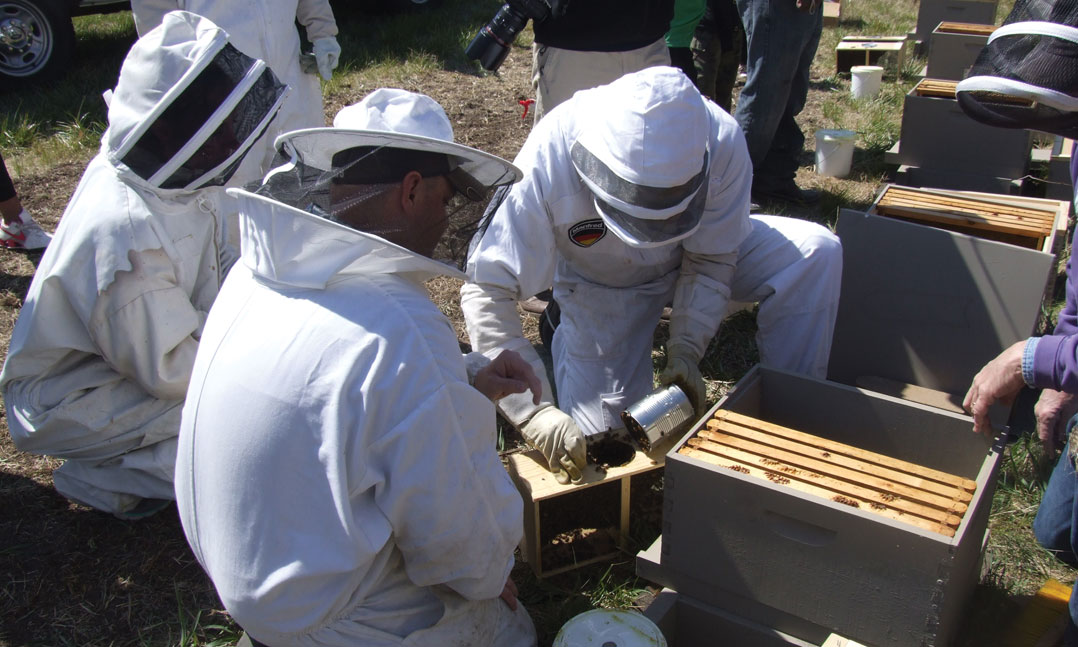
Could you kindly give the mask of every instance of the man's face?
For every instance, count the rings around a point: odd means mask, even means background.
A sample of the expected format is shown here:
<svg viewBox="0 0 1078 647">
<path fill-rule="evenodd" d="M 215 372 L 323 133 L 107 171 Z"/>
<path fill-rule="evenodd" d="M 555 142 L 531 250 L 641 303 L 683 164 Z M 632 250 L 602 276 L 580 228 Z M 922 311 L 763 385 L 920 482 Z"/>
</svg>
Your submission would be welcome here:
<svg viewBox="0 0 1078 647">
<path fill-rule="evenodd" d="M 388 201 L 360 201 L 353 205 L 343 206 L 354 200 L 361 187 L 343 184 L 331 186 L 331 203 L 342 206 L 336 216 L 336 220 L 355 229 L 376 235 L 424 256 L 431 257 L 448 225 L 448 206 L 456 191 L 444 176 L 421 179 L 407 197 L 412 204 L 407 208 L 400 206 L 401 196 Z"/>
</svg>

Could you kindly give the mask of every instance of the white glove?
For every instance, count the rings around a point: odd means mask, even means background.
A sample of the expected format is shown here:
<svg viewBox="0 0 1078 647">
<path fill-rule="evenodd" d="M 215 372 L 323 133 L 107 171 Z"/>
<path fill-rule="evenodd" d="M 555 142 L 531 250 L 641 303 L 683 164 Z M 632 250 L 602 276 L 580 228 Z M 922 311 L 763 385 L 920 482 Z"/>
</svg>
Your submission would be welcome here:
<svg viewBox="0 0 1078 647">
<path fill-rule="evenodd" d="M 326 37 L 315 39 L 312 43 L 313 48 L 312 51 L 316 60 L 318 72 L 323 79 L 327 81 L 331 79 L 333 71 L 338 66 L 341 49 L 337 41 L 334 37 Z"/>
<path fill-rule="evenodd" d="M 684 391 L 694 409 L 695 414 L 698 418 L 703 414 L 706 401 L 706 387 L 698 367 L 698 362 L 690 351 L 683 346 L 672 345 L 667 347 L 667 363 L 660 377 L 660 382 L 665 386 L 675 383 Z"/>
<path fill-rule="evenodd" d="M 554 406 L 550 405 L 537 411 L 520 430 L 526 441 L 541 452 L 547 460 L 549 468 L 559 483 L 578 482 L 582 479 L 581 471 L 586 465 L 586 444 L 583 434 L 578 426 L 572 418 Z"/>
</svg>

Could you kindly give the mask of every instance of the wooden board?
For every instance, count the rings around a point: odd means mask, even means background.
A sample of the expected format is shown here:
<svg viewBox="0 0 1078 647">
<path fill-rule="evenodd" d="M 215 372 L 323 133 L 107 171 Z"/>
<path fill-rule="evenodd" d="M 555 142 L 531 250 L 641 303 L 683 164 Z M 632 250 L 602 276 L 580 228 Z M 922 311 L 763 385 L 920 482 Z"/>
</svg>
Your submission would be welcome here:
<svg viewBox="0 0 1078 647">
<path fill-rule="evenodd" d="M 956 99 L 956 87 L 959 81 L 927 78 L 922 80 L 911 90 L 911 94 L 919 96 L 952 99 Z M 1032 106 L 1033 102 L 1027 99 L 995 93 L 987 94 L 991 100 L 999 103 L 1019 105 Z"/>
<path fill-rule="evenodd" d="M 972 23 L 942 21 L 935 30 L 938 32 L 990 36 L 997 28 L 997 26 Z"/>
<path fill-rule="evenodd" d="M 720 409 L 678 452 L 705 462 L 859 509 L 953 538 L 977 489 L 974 481 L 729 411 Z"/>
<path fill-rule="evenodd" d="M 903 187 L 888 185 L 880 194 L 873 206 L 873 213 L 880 215 L 938 226 L 942 228 L 1018 245 L 1041 251 L 1050 251 L 1045 240 L 1054 239 L 1061 221 L 1061 205 L 1054 201 L 1043 200 L 1037 204 L 1027 199 L 1020 201 L 1007 201 L 1000 196 L 984 197 L 973 192 L 965 193 Z"/>
</svg>

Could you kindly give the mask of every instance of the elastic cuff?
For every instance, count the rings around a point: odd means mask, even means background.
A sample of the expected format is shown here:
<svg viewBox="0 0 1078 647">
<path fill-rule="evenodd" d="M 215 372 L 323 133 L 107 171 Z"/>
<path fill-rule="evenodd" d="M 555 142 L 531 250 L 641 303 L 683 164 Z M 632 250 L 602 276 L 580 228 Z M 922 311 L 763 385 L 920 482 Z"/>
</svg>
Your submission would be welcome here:
<svg viewBox="0 0 1078 647">
<path fill-rule="evenodd" d="M 491 364 L 492 360 L 486 357 L 481 353 L 473 351 L 464 355 L 465 366 L 469 385 L 474 386 L 477 373 Z"/>
<path fill-rule="evenodd" d="M 1035 383 L 1034 366 L 1034 359 L 1036 348 L 1040 340 L 1040 337 L 1030 337 L 1026 342 L 1023 351 L 1021 366 L 1022 379 L 1027 386 L 1034 387 Z"/>
</svg>

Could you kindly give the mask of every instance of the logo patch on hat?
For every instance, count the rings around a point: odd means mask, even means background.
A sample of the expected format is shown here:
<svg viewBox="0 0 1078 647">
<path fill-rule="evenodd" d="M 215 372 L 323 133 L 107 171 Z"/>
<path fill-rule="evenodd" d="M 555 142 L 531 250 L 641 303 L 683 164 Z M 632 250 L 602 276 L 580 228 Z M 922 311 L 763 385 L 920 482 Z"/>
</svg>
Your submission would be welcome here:
<svg viewBox="0 0 1078 647">
<path fill-rule="evenodd" d="M 603 238 L 607 234 L 607 229 L 604 223 L 601 219 L 592 219 L 577 223 L 570 228 L 568 234 L 571 241 L 578 246 L 587 248 L 591 246 Z"/>
</svg>

